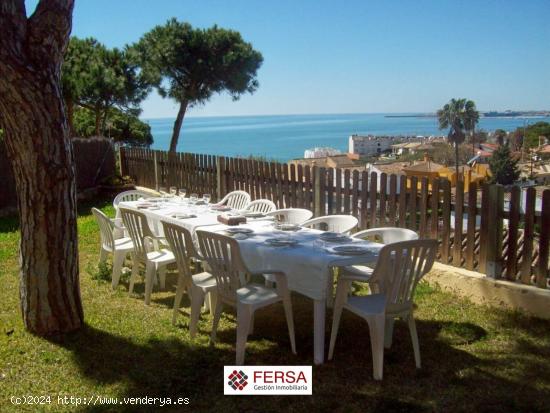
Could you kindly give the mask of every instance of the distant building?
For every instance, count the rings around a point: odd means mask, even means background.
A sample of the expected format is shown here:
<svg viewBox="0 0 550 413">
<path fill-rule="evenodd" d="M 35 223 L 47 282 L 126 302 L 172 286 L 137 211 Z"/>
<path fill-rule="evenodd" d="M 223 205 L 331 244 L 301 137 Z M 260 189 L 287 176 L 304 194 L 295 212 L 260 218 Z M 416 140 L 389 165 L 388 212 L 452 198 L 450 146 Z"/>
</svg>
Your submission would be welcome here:
<svg viewBox="0 0 550 413">
<path fill-rule="evenodd" d="M 361 136 L 357 135 L 351 135 L 349 138 L 349 145 L 348 152 L 362 156 L 368 156 L 377 155 L 385 151 L 390 149 L 393 142 L 393 139 L 389 137 Z"/>
<path fill-rule="evenodd" d="M 341 151 L 334 148 L 326 147 L 316 147 L 314 148 L 305 150 L 304 154 L 304 158 L 319 158 L 341 154 Z"/>
<path fill-rule="evenodd" d="M 425 153 L 434 151 L 435 147 L 431 143 L 421 142 L 407 142 L 391 145 L 392 153 L 397 156 L 408 154 Z"/>
<path fill-rule="evenodd" d="M 311 167 L 315 166 L 319 167 L 330 168 L 356 169 L 365 170 L 366 166 L 364 162 L 360 161 L 359 157 L 360 156 L 348 153 L 346 154 L 337 154 L 329 156 L 310 158 L 307 157 L 299 159 L 294 159 L 288 162 L 290 164 L 306 166 L 306 165 Z"/>
</svg>

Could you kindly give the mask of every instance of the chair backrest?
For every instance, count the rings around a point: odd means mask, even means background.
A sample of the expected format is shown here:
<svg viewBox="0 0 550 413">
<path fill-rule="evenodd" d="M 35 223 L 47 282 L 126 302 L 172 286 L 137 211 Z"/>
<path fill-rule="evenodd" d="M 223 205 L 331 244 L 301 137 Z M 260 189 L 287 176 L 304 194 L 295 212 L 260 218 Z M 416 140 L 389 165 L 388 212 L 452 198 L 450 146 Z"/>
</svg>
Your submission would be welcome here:
<svg viewBox="0 0 550 413">
<path fill-rule="evenodd" d="M 381 292 L 387 296 L 387 313 L 398 313 L 404 311 L 409 311 L 412 307 L 412 301 L 417 284 L 424 275 L 432 269 L 438 246 L 437 240 L 431 239 L 423 239 L 398 242 L 385 245 L 381 250 L 377 263 L 370 281 L 377 284 Z"/>
<path fill-rule="evenodd" d="M 152 194 L 144 191 L 138 190 L 130 190 L 119 193 L 114 199 L 113 202 L 114 209 L 118 208 L 119 203 L 122 202 L 136 201 L 142 198 L 149 198 L 153 196 Z"/>
<path fill-rule="evenodd" d="M 356 233 L 352 236 L 353 238 L 368 239 L 379 240 L 382 244 L 387 244 L 404 241 L 415 240 L 419 239 L 419 235 L 414 231 L 405 228 L 391 227 L 383 227 L 381 228 L 375 228 L 369 229 Z"/>
<path fill-rule="evenodd" d="M 264 213 L 268 213 L 276 210 L 276 206 L 272 201 L 265 199 L 260 199 L 252 201 L 246 208 L 246 211 L 250 211 Z"/>
<path fill-rule="evenodd" d="M 114 251 L 114 239 L 113 232 L 114 226 L 110 219 L 100 210 L 96 208 L 92 208 L 92 212 L 95 217 L 100 228 L 100 239 L 103 247 L 108 250 Z"/>
<path fill-rule="evenodd" d="M 233 209 L 240 210 L 245 209 L 249 204 L 251 199 L 249 194 L 244 191 L 236 190 L 238 191 L 233 191 L 227 194 L 222 200 L 219 204 L 226 205 Z"/>
<path fill-rule="evenodd" d="M 236 301 L 236 292 L 243 284 L 241 276 L 249 272 L 248 271 L 242 259 L 238 242 L 233 238 L 217 233 L 197 229 L 196 233 L 199 244 L 200 253 L 204 260 L 208 263 L 217 282 L 218 294 L 226 300 L 232 302 Z"/>
<path fill-rule="evenodd" d="M 301 225 L 308 220 L 314 215 L 310 210 L 298 208 L 290 208 L 288 209 L 281 209 L 277 210 L 267 213 L 268 216 L 274 216 L 279 222 L 284 223 Z"/>
<path fill-rule="evenodd" d="M 148 224 L 147 217 L 141 212 L 122 207 L 120 209 L 123 222 L 134 244 L 134 252 L 142 259 L 146 258 L 147 250 L 145 240 L 145 236 L 154 236 Z"/>
<path fill-rule="evenodd" d="M 191 259 L 197 257 L 193 243 L 192 236 L 189 230 L 177 224 L 164 221 L 162 221 L 164 235 L 175 257 L 179 273 L 184 276 L 189 283 L 192 275 L 191 264 Z"/>
<path fill-rule="evenodd" d="M 355 228 L 358 224 L 358 219 L 351 215 L 329 215 L 321 217 L 314 218 L 303 223 L 304 227 L 319 229 L 319 230 L 336 232 L 345 234 L 348 233 Z"/>
</svg>

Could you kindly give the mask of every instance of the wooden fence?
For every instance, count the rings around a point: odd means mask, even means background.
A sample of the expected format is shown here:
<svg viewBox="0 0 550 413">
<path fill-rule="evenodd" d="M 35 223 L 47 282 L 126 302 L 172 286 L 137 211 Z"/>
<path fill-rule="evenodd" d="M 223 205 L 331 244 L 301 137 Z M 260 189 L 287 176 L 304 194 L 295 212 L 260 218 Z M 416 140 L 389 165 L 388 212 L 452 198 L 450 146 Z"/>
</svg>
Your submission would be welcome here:
<svg viewBox="0 0 550 413">
<path fill-rule="evenodd" d="M 523 203 L 520 188 L 515 186 L 509 191 L 498 185 L 470 186 L 468 192 L 463 191 L 463 181 L 452 189 L 447 179 L 407 178 L 401 176 L 371 173 L 364 171 L 303 166 L 256 160 L 184 153 L 170 154 L 166 152 L 138 149 L 120 148 L 121 174 L 131 176 L 137 184 L 154 188 L 174 186 L 186 188 L 188 193 L 210 193 L 215 200 L 233 190 L 245 190 L 255 199 L 264 198 L 272 200 L 279 208 L 298 207 L 312 210 L 316 216 L 331 214 L 351 214 L 359 218 L 359 229 L 389 226 L 405 227 L 419 232 L 420 236 L 438 239 L 440 244 L 438 258 L 441 262 L 483 273 L 490 277 L 499 278 L 549 289 L 550 190 L 545 190 L 538 209 L 535 188 L 528 188 Z"/>
</svg>

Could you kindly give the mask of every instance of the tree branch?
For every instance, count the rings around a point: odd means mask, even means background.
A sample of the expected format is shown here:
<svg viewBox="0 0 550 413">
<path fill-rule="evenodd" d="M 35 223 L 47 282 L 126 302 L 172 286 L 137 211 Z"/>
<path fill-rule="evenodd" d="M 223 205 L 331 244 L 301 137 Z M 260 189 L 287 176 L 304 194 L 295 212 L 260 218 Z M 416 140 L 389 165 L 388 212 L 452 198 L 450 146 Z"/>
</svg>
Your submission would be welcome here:
<svg viewBox="0 0 550 413">
<path fill-rule="evenodd" d="M 72 26 L 72 13 L 74 5 L 74 0 L 41 0 L 32 16 L 28 20 L 29 24 L 27 38 L 29 57 L 37 66 L 41 66 L 43 61 L 52 63 L 56 69 L 59 69 L 68 43 Z"/>
</svg>

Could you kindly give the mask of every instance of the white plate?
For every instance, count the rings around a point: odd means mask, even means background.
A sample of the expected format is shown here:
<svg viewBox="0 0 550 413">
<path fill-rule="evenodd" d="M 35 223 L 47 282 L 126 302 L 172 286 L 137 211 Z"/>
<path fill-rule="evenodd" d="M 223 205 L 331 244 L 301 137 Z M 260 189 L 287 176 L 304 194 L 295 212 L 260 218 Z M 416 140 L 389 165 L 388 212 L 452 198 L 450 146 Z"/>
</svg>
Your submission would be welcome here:
<svg viewBox="0 0 550 413">
<path fill-rule="evenodd" d="M 197 216 L 193 214 L 178 213 L 176 213 L 172 215 L 172 218 L 179 219 L 185 219 L 194 218 Z"/>
<path fill-rule="evenodd" d="M 368 247 L 356 245 L 341 245 L 343 246 L 338 246 L 331 248 L 331 252 L 341 255 L 363 255 L 368 253 L 372 251 L 368 248 Z"/>
<path fill-rule="evenodd" d="M 333 232 L 327 232 L 320 234 L 319 238 L 327 242 L 346 242 L 350 241 L 350 237 L 344 234 L 337 233 Z"/>
<path fill-rule="evenodd" d="M 243 212 L 243 216 L 250 218 L 258 218 L 265 217 L 265 214 L 261 212 L 247 211 L 249 212 Z"/>
<path fill-rule="evenodd" d="M 249 234 L 253 233 L 253 230 L 249 228 L 241 227 L 230 227 L 224 230 L 224 231 L 231 234 Z"/>
<path fill-rule="evenodd" d="M 276 224 L 275 227 L 277 229 L 283 231 L 297 231 L 301 229 L 301 226 L 295 224 L 291 224 L 284 223 L 280 224 Z"/>
<path fill-rule="evenodd" d="M 272 246 L 289 246 L 296 245 L 298 240 L 290 239 L 274 238 L 270 238 L 265 240 L 265 243 Z"/>
</svg>

